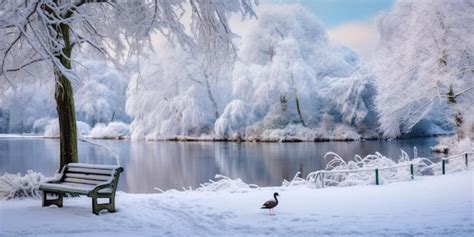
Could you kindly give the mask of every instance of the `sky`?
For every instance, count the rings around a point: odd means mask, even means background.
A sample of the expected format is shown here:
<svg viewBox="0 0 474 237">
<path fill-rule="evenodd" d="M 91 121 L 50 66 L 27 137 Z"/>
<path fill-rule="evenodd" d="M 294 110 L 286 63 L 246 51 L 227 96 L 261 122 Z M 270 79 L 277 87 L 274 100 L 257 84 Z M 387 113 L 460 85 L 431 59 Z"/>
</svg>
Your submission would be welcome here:
<svg viewBox="0 0 474 237">
<path fill-rule="evenodd" d="M 377 34 L 375 20 L 377 15 L 385 11 L 389 11 L 395 0 L 263 0 L 262 3 L 284 4 L 287 3 L 299 3 L 318 18 L 326 27 L 331 40 L 339 42 L 349 47 L 358 52 L 361 57 L 365 59 L 370 60 L 375 50 L 378 35 Z"/>
</svg>

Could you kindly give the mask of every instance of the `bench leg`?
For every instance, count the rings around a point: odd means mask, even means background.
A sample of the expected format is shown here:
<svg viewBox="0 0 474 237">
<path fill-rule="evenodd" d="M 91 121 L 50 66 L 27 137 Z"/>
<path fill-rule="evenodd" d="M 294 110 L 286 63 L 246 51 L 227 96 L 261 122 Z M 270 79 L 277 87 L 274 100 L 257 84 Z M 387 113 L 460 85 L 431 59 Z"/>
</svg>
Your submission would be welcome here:
<svg viewBox="0 0 474 237">
<path fill-rule="evenodd" d="M 94 214 L 99 215 L 99 212 L 104 209 L 106 209 L 111 213 L 115 212 L 115 199 L 114 197 L 110 197 L 108 203 L 98 204 L 97 201 L 97 197 L 92 197 L 92 206 L 93 212 Z"/>
<path fill-rule="evenodd" d="M 55 199 L 47 199 L 47 194 L 50 192 L 43 191 L 43 193 L 42 206 L 44 207 L 52 205 L 55 205 L 59 207 L 63 207 L 63 198 L 64 194 L 60 193 L 50 193 L 52 194 L 56 194 L 58 197 Z"/>
</svg>

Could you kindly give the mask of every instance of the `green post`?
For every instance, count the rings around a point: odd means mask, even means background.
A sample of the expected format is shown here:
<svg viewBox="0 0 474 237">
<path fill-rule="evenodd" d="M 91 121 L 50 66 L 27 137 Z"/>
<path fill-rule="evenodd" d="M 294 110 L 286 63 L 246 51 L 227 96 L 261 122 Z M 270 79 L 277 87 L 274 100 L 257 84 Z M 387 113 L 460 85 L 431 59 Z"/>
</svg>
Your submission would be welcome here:
<svg viewBox="0 0 474 237">
<path fill-rule="evenodd" d="M 468 166 L 468 153 L 465 153 L 465 162 L 467 168 Z"/>
<path fill-rule="evenodd" d="M 442 159 L 442 174 L 445 175 L 445 166 L 446 160 L 444 159 Z"/>
<path fill-rule="evenodd" d="M 379 185 L 379 170 L 377 169 L 375 169 L 375 175 L 376 181 L 376 185 Z"/>
<path fill-rule="evenodd" d="M 410 168 L 411 178 L 413 181 L 414 177 L 414 168 L 413 164 L 410 164 Z"/>
</svg>

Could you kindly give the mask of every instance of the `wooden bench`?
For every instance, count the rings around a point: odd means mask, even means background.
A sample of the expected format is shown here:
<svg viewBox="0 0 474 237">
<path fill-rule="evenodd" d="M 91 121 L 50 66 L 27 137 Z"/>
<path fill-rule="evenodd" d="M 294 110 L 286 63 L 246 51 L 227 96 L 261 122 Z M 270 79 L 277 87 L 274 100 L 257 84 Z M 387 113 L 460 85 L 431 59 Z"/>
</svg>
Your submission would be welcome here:
<svg viewBox="0 0 474 237">
<path fill-rule="evenodd" d="M 63 207 L 63 198 L 66 193 L 77 195 L 86 195 L 92 198 L 92 210 L 94 214 L 98 215 L 101 210 L 106 209 L 110 212 L 115 212 L 115 194 L 117 187 L 120 174 L 123 170 L 123 168 L 118 166 L 106 165 L 83 164 L 77 163 L 71 163 L 64 166 L 59 178 L 41 184 L 39 189 L 43 191 L 42 207 L 53 205 Z M 97 199 L 99 198 L 108 198 L 110 202 L 102 204 L 98 204 Z M 48 194 L 57 194 L 57 199 L 47 199 Z"/>
</svg>

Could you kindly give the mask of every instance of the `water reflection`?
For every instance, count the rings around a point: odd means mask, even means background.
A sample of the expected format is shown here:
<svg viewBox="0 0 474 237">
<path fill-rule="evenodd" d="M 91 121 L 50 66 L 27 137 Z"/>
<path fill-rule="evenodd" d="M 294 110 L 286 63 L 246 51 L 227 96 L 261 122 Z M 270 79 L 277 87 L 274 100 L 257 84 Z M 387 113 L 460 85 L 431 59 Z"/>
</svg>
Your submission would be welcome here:
<svg viewBox="0 0 474 237">
<path fill-rule="evenodd" d="M 414 139 L 387 141 L 341 142 L 309 143 L 227 143 L 197 142 L 139 142 L 107 140 L 94 142 L 108 146 L 112 151 L 120 156 L 121 165 L 126 169 L 120 181 L 119 190 L 135 193 L 146 193 L 155 192 L 154 187 L 158 187 L 164 190 L 173 188 L 180 189 L 184 187 L 198 187 L 200 183 L 206 182 L 217 174 L 221 174 L 233 178 L 240 178 L 249 183 L 253 183 L 261 186 L 280 185 L 283 179 L 291 179 L 298 171 L 302 171 L 304 176 L 312 171 L 324 168 L 327 162 L 322 158 L 326 152 L 333 151 L 348 159 L 352 159 L 354 154 L 367 155 L 378 151 L 387 156 L 398 159 L 401 149 L 407 151 L 409 155 L 413 157 L 413 146 L 417 146 L 418 156 L 432 156 L 430 149 L 437 141 L 433 138 L 420 138 Z M 54 175 L 59 163 L 59 141 L 54 139 L 6 138 L 0 138 L 0 172 L 23 173 L 30 169 L 41 172 L 48 176 Z M 115 160 L 108 150 L 82 142 L 79 145 L 79 152 L 80 162 L 100 164 L 114 164 Z"/>
</svg>

